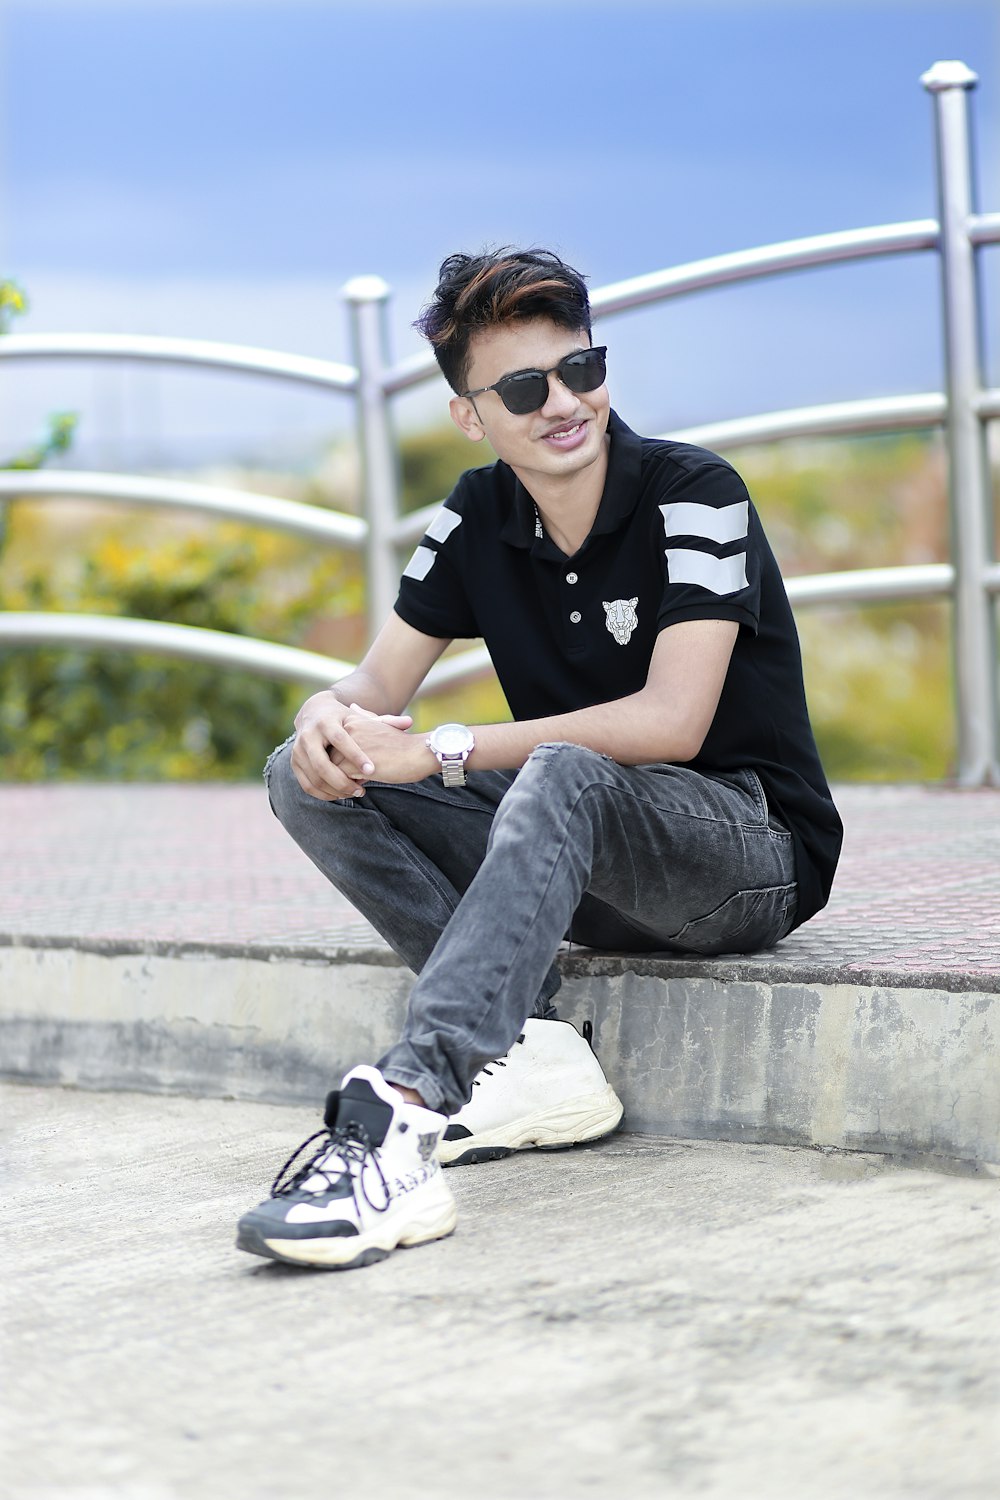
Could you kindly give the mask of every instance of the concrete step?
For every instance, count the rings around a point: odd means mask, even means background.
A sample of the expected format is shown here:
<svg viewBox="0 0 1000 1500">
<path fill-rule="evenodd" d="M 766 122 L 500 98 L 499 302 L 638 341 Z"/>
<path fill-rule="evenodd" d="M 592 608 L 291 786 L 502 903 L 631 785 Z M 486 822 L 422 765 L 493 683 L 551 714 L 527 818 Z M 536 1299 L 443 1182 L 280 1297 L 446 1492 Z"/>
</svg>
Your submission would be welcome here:
<svg viewBox="0 0 1000 1500">
<path fill-rule="evenodd" d="M 314 1104 L 351 1064 L 375 1059 L 400 1029 L 411 978 L 370 928 L 336 896 L 276 826 L 257 787 L 0 787 L 0 818 L 8 848 L 0 883 L 5 918 L 0 936 L 0 1071 L 10 1079 Z M 830 908 L 769 954 L 711 959 L 563 951 L 560 1014 L 574 1021 L 593 1019 L 598 1052 L 626 1107 L 626 1129 L 691 1138 L 724 1138 L 1000 1161 L 1000 793 L 889 787 L 840 790 L 847 831 L 844 863 Z"/>
</svg>

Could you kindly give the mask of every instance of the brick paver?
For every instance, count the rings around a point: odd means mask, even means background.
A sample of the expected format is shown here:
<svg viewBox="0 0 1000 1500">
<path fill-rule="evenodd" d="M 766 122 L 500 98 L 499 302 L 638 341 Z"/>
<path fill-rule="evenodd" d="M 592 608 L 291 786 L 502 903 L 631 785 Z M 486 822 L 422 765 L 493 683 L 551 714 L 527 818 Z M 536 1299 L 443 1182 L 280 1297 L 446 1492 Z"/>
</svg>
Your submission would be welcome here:
<svg viewBox="0 0 1000 1500">
<path fill-rule="evenodd" d="M 381 949 L 379 936 L 328 884 L 276 824 L 259 785 L 61 785 L 0 785 L 0 941 L 82 946 L 254 948 L 329 953 L 345 947 Z M 757 963 L 799 973 L 825 973 L 927 984 L 944 980 L 954 987 L 1000 989 L 1000 791 L 916 786 L 848 787 L 837 790 L 847 831 L 844 855 L 833 899 L 826 910 Z"/>
</svg>

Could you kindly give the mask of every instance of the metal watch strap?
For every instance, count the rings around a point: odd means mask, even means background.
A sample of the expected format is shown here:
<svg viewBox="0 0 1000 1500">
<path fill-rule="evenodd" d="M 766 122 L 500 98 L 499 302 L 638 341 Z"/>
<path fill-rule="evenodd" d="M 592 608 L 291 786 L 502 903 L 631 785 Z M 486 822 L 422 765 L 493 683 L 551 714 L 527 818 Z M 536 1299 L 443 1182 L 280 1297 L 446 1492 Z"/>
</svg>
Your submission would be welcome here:
<svg viewBox="0 0 1000 1500">
<path fill-rule="evenodd" d="M 475 746 L 475 740 L 467 725 L 449 722 L 439 725 L 430 733 L 425 742 L 438 761 L 442 776 L 443 785 L 449 789 L 464 788 L 467 783 L 465 763 Z"/>
<path fill-rule="evenodd" d="M 467 775 L 464 758 L 460 757 L 449 758 L 441 756 L 440 762 L 443 785 L 448 789 L 464 787 L 467 783 Z"/>
</svg>

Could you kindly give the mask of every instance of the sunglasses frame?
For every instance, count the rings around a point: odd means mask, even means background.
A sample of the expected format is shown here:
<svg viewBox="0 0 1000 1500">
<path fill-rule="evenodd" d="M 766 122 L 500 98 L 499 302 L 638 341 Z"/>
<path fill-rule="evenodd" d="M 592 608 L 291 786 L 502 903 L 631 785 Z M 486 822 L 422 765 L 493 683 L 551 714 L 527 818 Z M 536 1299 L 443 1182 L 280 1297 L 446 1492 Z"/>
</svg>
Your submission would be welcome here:
<svg viewBox="0 0 1000 1500">
<path fill-rule="evenodd" d="M 548 377 L 555 374 L 565 386 L 575 394 L 586 394 L 599 388 L 606 379 L 606 364 L 607 346 L 591 346 L 587 348 L 572 351 L 561 359 L 556 366 L 544 371 L 530 367 L 507 374 L 491 385 L 461 393 L 463 399 L 471 399 L 494 390 L 498 394 L 506 410 L 513 415 L 527 415 L 541 409 L 548 396 Z M 523 384 L 526 376 L 539 376 L 544 383 L 544 392 L 537 404 L 522 411 L 511 408 L 504 394 L 504 387 L 513 382 L 517 385 Z M 572 360 L 591 355 L 600 355 L 600 360 L 587 363 L 579 368 L 586 370 L 592 363 L 603 367 L 601 377 L 594 385 L 576 390 L 564 377 L 563 370 Z"/>
</svg>

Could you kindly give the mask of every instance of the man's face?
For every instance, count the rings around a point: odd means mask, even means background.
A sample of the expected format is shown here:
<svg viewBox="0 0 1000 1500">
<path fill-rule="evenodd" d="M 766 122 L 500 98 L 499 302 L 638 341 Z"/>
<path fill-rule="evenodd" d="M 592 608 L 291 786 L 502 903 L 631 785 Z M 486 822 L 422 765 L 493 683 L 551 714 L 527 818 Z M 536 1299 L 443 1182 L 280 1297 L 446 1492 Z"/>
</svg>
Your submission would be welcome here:
<svg viewBox="0 0 1000 1500">
<path fill-rule="evenodd" d="M 491 390 L 474 398 L 456 397 L 451 400 L 451 417 L 473 442 L 487 437 L 498 457 L 508 463 L 531 492 L 533 479 L 551 484 L 576 476 L 596 462 L 606 463 L 605 437 L 610 406 L 606 384 L 584 394 L 573 393 L 553 374 L 548 377 L 548 395 L 539 410 L 520 416 L 508 412 L 498 392 Z M 567 355 L 590 346 L 585 331 L 570 332 L 544 318 L 511 323 L 473 335 L 467 388 L 473 390 L 492 385 L 503 376 L 526 369 L 551 370 Z"/>
</svg>

